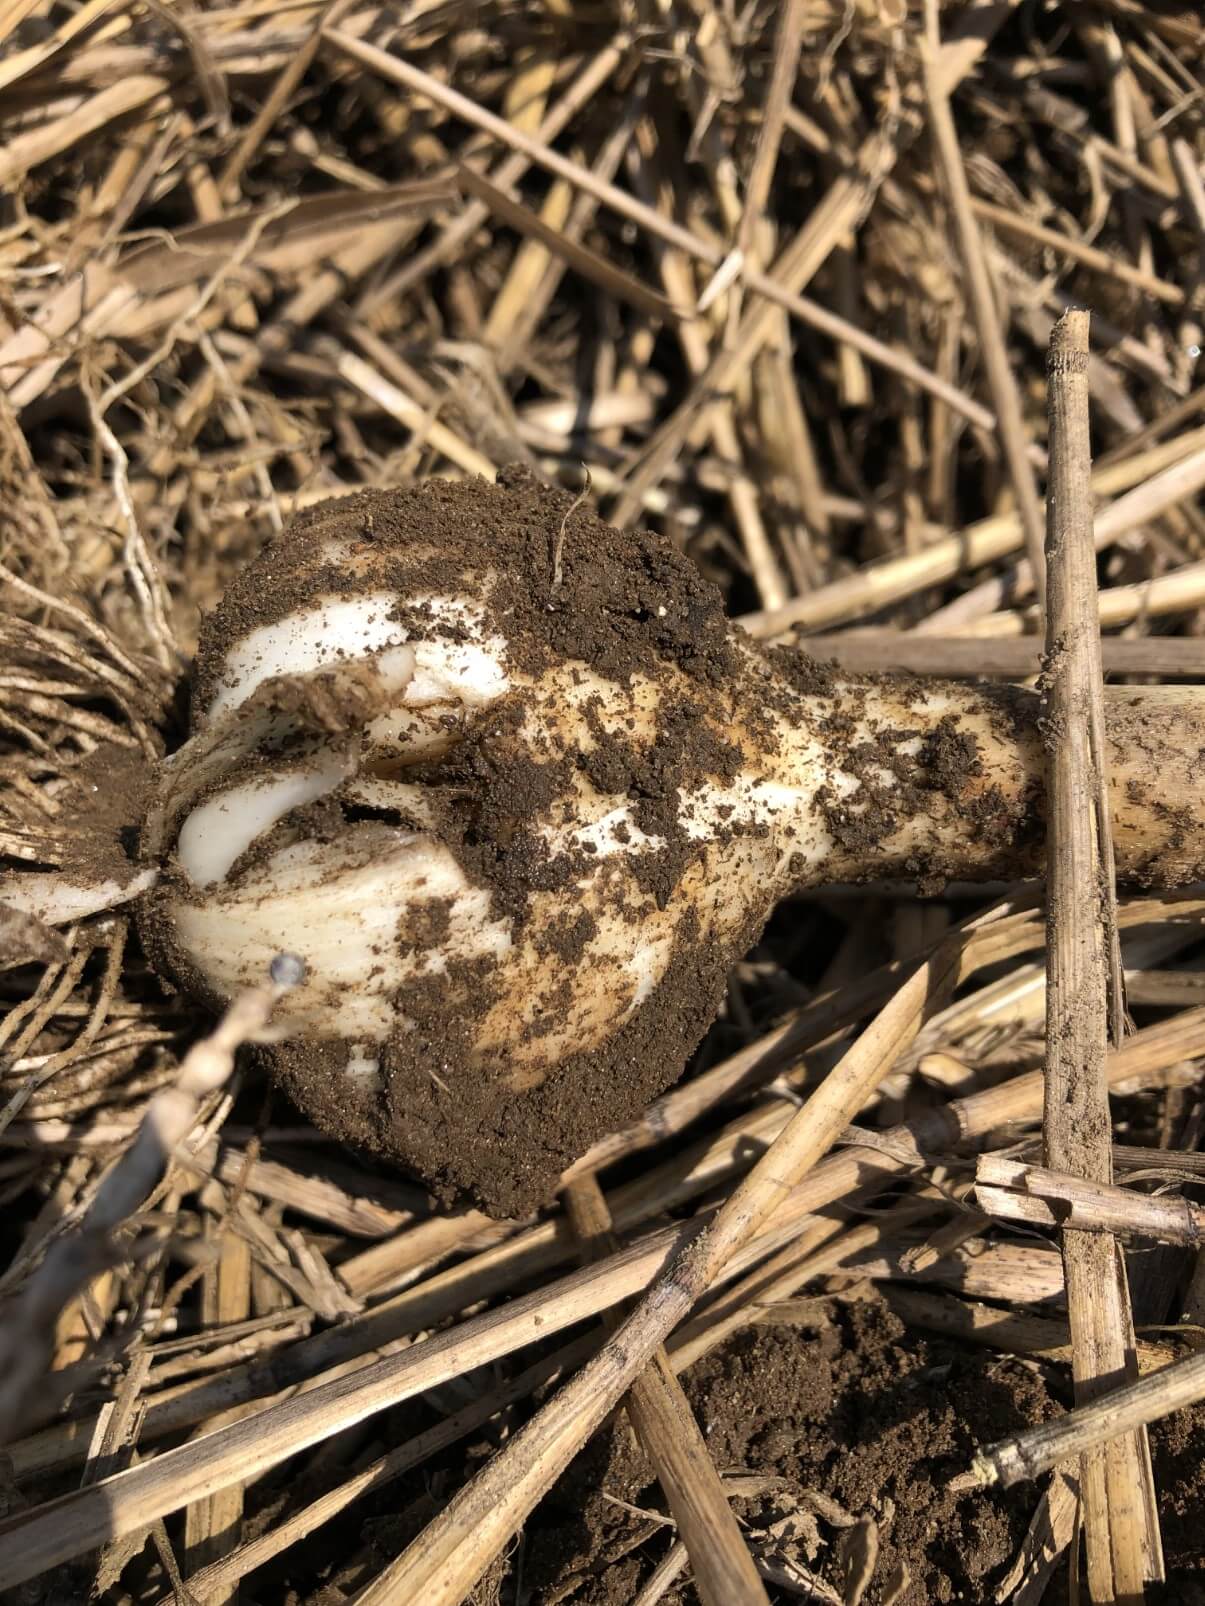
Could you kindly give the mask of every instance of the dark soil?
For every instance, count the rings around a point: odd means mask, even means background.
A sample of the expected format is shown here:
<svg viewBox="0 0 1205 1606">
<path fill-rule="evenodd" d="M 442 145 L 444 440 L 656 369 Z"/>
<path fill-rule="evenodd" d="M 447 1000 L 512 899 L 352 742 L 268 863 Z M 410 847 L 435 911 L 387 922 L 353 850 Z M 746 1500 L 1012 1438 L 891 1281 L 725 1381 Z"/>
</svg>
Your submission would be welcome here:
<svg viewBox="0 0 1205 1606">
<path fill-rule="evenodd" d="M 1018 1361 L 912 1336 L 882 1303 L 818 1306 L 818 1327 L 758 1326 L 738 1335 L 686 1374 L 684 1384 L 716 1465 L 724 1473 L 761 1473 L 781 1481 L 770 1492 L 735 1504 L 751 1542 L 770 1559 L 802 1565 L 842 1590 L 844 1520 L 829 1500 L 852 1522 L 872 1518 L 879 1529 L 880 1557 L 866 1606 L 882 1600 L 882 1585 L 903 1563 L 911 1579 L 900 1606 L 957 1601 L 986 1603 L 1017 1549 L 1033 1508 L 1034 1494 L 1026 1490 L 953 1497 L 948 1482 L 967 1467 L 975 1443 L 966 1423 L 990 1439 L 1052 1414 L 1052 1405 L 1039 1373 Z M 666 1549 L 664 1536 L 651 1537 L 632 1557 L 617 1555 L 640 1523 L 607 1495 L 661 1511 L 661 1495 L 624 1419 L 575 1462 L 529 1526 L 527 1578 L 542 1581 L 541 1605 L 623 1606 Z M 674 1606 L 694 1606 L 698 1596 L 687 1583 L 665 1597 Z"/>
<path fill-rule="evenodd" d="M 61 865 L 69 880 L 87 886 L 111 880 L 127 881 L 137 866 L 139 828 L 144 815 L 151 781 L 151 765 L 138 747 L 102 743 L 69 771 L 67 783 L 57 800 L 60 812 L 62 843 Z"/>
<path fill-rule="evenodd" d="M 758 1492 L 732 1499 L 753 1554 L 775 1566 L 813 1575 L 842 1599 L 849 1558 L 870 1526 L 877 1533 L 878 1553 L 864 1605 L 924 1606 L 991 1606 L 1016 1557 L 1044 1489 L 1045 1482 L 955 1495 L 949 1489 L 979 1446 L 1062 1412 L 1070 1404 L 1068 1370 L 909 1330 L 880 1298 L 816 1299 L 800 1319 L 745 1328 L 682 1374 L 683 1386 L 720 1475 L 758 1480 Z M 583 1449 L 526 1522 L 521 1542 L 505 1551 L 467 1599 L 471 1606 L 631 1606 L 676 1537 L 659 1484 L 621 1411 Z M 408 1545 L 547 1396 L 547 1388 L 396 1481 L 389 1481 L 246 1578 L 244 1596 L 264 1606 L 342 1606 Z M 1167 1571 L 1166 1586 L 1148 1590 L 1147 1606 L 1205 1606 L 1205 1562 L 1200 1543 L 1205 1455 L 1205 1404 L 1153 1424 L 1151 1442 Z M 268 1531 L 286 1509 L 316 1498 L 347 1474 L 346 1464 L 288 1462 L 249 1488 L 242 1539 Z M 437 1390 L 380 1416 L 359 1447 L 364 1462 L 429 1430 L 463 1400 Z M 83 1564 L 27 1598 L 38 1606 L 66 1606 L 85 1597 L 90 1571 Z M 529 1351 L 506 1366 L 471 1375 L 467 1392 L 491 1394 L 538 1357 Z M 1065 1555 L 1044 1594 L 1044 1606 L 1070 1606 Z M 688 1575 L 664 1594 L 664 1606 L 701 1606 Z M 791 1606 L 808 1596 L 768 1583 L 772 1606 Z"/>
<path fill-rule="evenodd" d="M 291 1043 L 270 1052 L 270 1065 L 292 1097 L 320 1128 L 404 1163 L 446 1201 L 466 1192 L 494 1215 L 520 1218 L 551 1195 L 563 1170 L 601 1136 L 639 1118 L 655 1096 L 674 1080 L 719 1007 L 727 967 L 707 946 L 674 959 L 650 1003 L 661 997 L 662 1008 L 643 1008 L 609 1040 L 606 1052 L 570 1056 L 541 1085 L 519 1092 L 481 1075 L 457 1076 L 457 1064 L 472 1061 L 466 1003 L 450 1007 L 447 987 L 432 986 L 425 1001 L 409 988 L 406 1005 L 417 1027 L 386 1046 L 388 1079 L 383 1112 L 375 1099 L 358 1094 L 342 1071 L 347 1052 L 344 1044 Z"/>
<path fill-rule="evenodd" d="M 871 1523 L 877 1532 L 878 1556 L 863 1606 L 881 1606 L 898 1587 L 896 1606 L 989 1606 L 1012 1566 L 1045 1484 L 953 1495 L 949 1484 L 966 1470 L 976 1447 L 1059 1413 L 1069 1404 L 1067 1371 L 906 1329 L 883 1301 L 816 1300 L 814 1320 L 801 1325 L 764 1324 L 739 1332 L 681 1377 L 720 1474 L 760 1479 L 762 1490 L 732 1503 L 754 1553 L 772 1564 L 812 1574 L 843 1597 L 849 1552 Z M 622 1412 L 581 1451 L 526 1524 L 522 1544 L 472 1599 L 509 1602 L 518 1584 L 530 1606 L 630 1606 L 676 1537 L 657 1481 Z M 248 1581 L 255 1599 L 297 1606 L 330 1606 L 343 1600 L 420 1532 L 498 1442 L 493 1429 L 353 1507 L 341 1524 L 314 1537 Z M 1200 1544 L 1205 1406 L 1155 1424 L 1151 1436 L 1169 1582 L 1148 1595 L 1148 1606 L 1205 1606 L 1205 1569 Z M 397 1412 L 393 1436 L 417 1433 L 429 1424 L 421 1404 L 412 1402 Z M 1065 1558 L 1046 1589 L 1045 1606 L 1069 1606 Z M 665 1606 L 700 1606 L 688 1575 L 664 1595 Z M 781 1606 L 807 1597 L 770 1584 L 770 1599 Z M 270 1479 L 260 1496 L 266 1520 L 278 1496 Z"/>
<path fill-rule="evenodd" d="M 883 1303 L 817 1302 L 815 1327 L 762 1325 L 740 1333 L 685 1374 L 682 1380 L 717 1467 L 723 1474 L 760 1474 L 776 1482 L 766 1493 L 733 1502 L 755 1553 L 811 1570 L 843 1594 L 848 1521 L 874 1520 L 880 1555 L 864 1606 L 878 1606 L 907 1573 L 897 1606 L 988 1605 L 1015 1558 L 1044 1486 L 952 1495 L 950 1481 L 967 1470 L 974 1448 L 1064 1410 L 1066 1372 L 907 1330 Z M 617 1500 L 657 1514 L 666 1510 L 658 1485 L 623 1416 L 577 1458 L 527 1525 L 523 1575 L 541 1606 L 628 1606 L 665 1553 L 674 1530 L 640 1519 Z M 1202 1510 L 1201 1457 L 1205 1450 L 1205 1408 L 1195 1408 L 1154 1426 L 1152 1440 L 1168 1571 L 1166 1591 L 1151 1591 L 1150 1606 L 1205 1602 L 1199 1531 Z M 665 1594 L 666 1606 L 698 1606 L 697 1593 L 686 1580 Z M 1062 1572 L 1045 1595 L 1049 1606 L 1066 1601 Z M 801 1597 L 771 1588 L 771 1599 L 785 1603 Z"/>
</svg>

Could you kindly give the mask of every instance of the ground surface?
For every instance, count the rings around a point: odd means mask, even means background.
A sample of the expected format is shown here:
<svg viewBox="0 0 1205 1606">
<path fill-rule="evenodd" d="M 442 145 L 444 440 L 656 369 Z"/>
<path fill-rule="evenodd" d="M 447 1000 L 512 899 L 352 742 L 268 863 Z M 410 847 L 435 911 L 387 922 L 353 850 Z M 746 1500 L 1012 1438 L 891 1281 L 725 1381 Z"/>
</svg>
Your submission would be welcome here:
<svg viewBox="0 0 1205 1606">
<path fill-rule="evenodd" d="M 1024 1536 L 1034 1506 L 1030 1490 L 955 1496 L 948 1489 L 977 1446 L 1067 1408 L 1065 1383 L 1056 1370 L 945 1339 L 911 1334 L 882 1301 L 817 1301 L 804 1319 L 786 1326 L 768 1322 L 730 1340 L 686 1374 L 687 1393 L 720 1471 L 764 1480 L 765 1490 L 735 1503 L 742 1523 L 760 1555 L 778 1566 L 812 1572 L 839 1594 L 863 1545 L 866 1519 L 874 1523 L 878 1561 L 866 1606 L 992 1602 Z M 673 1542 L 658 1485 L 624 1418 L 619 1418 L 580 1455 L 535 1512 L 505 1573 L 508 1584 L 520 1581 L 540 1606 L 630 1606 Z M 370 1500 L 353 1529 L 369 1554 L 344 1571 L 340 1546 L 314 1541 L 266 1579 L 265 1596 L 312 1606 L 335 1606 L 365 1573 L 416 1534 L 460 1476 L 497 1442 L 491 1438 L 421 1478 L 407 1479 L 382 1500 Z M 1205 1597 L 1205 1567 L 1199 1545 L 1205 1412 L 1199 1408 L 1167 1419 L 1152 1438 L 1168 1567 L 1165 1606 L 1198 1606 Z M 671 1606 L 697 1606 L 694 1588 L 676 1583 L 663 1597 Z M 1057 1583 L 1046 1594 L 1053 1606 L 1065 1606 L 1065 1584 Z M 303 1581 L 317 1572 L 329 1579 L 317 1593 Z M 414 1417 L 415 1432 L 430 1418 Z"/>
</svg>

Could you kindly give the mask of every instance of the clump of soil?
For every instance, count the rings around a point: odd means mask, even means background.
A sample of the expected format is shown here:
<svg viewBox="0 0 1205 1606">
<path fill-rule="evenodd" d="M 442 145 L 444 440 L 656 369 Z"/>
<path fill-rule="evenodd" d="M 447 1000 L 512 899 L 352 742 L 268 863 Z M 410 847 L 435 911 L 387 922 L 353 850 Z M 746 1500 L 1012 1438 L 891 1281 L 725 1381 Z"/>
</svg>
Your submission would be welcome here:
<svg viewBox="0 0 1205 1606">
<path fill-rule="evenodd" d="M 465 1190 L 491 1214 L 518 1219 L 548 1199 L 564 1169 L 602 1135 L 637 1119 L 661 1090 L 675 1080 L 718 1009 L 727 969 L 706 946 L 691 956 L 685 944 L 650 1001 L 597 1052 L 570 1056 L 542 1084 L 519 1092 L 481 1075 L 456 1077 L 456 1057 L 468 1058 L 471 1046 L 464 1020 L 448 1014 L 443 988 L 433 987 L 425 1002 L 415 989 L 407 989 L 407 1004 L 415 1029 L 395 1036 L 385 1051 L 389 1077 L 383 1105 L 361 1092 L 344 1073 L 346 1045 L 328 1042 L 292 1042 L 267 1053 L 274 1074 L 319 1128 L 405 1163 L 443 1200 L 454 1200 Z"/>
<path fill-rule="evenodd" d="M 1205 1503 L 1205 1405 L 1199 1405 L 1156 1422 L 1150 1431 L 1154 1480 L 1159 1502 L 1160 1525 L 1167 1577 L 1165 1600 L 1168 1606 L 1205 1606 L 1205 1557 L 1202 1553 L 1202 1515 Z"/>
<path fill-rule="evenodd" d="M 56 795 L 59 850 L 56 859 L 66 878 L 75 885 L 94 886 L 108 881 L 127 882 L 137 867 L 139 829 L 144 815 L 151 782 L 151 764 L 137 747 L 103 741 L 68 772 L 63 789 Z"/>
</svg>

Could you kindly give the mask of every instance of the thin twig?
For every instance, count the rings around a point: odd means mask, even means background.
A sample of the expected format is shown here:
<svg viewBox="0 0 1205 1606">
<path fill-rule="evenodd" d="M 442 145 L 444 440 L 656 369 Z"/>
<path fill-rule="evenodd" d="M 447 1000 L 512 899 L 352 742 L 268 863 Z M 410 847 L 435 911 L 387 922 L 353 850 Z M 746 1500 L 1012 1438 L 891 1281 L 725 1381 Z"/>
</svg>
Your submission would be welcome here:
<svg viewBox="0 0 1205 1606">
<path fill-rule="evenodd" d="M 997 310 L 995 294 L 975 220 L 958 137 L 948 98 L 937 71 L 940 49 L 937 0 L 925 0 L 926 34 L 922 55 L 927 100 L 935 147 L 953 213 L 970 300 L 974 312 L 982 354 L 999 425 L 1000 437 L 1020 515 L 1025 544 L 1036 580 L 1039 599 L 1043 593 L 1042 510 L 1028 454 L 1028 442 L 1015 380 Z"/>
<path fill-rule="evenodd" d="M 1006 1487 L 1040 1475 L 1077 1455 L 1082 1459 L 1116 1441 L 1118 1434 L 1134 1435 L 1151 1422 L 1198 1403 L 1205 1395 L 1205 1352 L 1201 1352 L 1121 1388 L 1110 1390 L 1092 1401 L 1050 1421 L 988 1446 L 976 1455 L 971 1471 L 963 1481 L 963 1487 L 987 1487 L 997 1483 Z"/>
<path fill-rule="evenodd" d="M 1150 1196 L 1111 1184 L 1094 1182 L 996 1156 L 983 1156 L 976 1172 L 976 1196 L 982 1209 L 1002 1219 L 1018 1220 L 1041 1225 L 1118 1234 L 1195 1247 L 1205 1246 L 1205 1207 L 1176 1196 Z"/>
<path fill-rule="evenodd" d="M 428 97 L 558 175 L 565 178 L 663 241 L 717 268 L 724 262 L 725 251 L 668 219 L 614 185 L 598 180 L 593 174 L 417 68 L 338 29 L 326 29 L 325 35 L 342 53 L 410 91 Z M 770 276 L 746 267 L 742 279 L 754 292 L 785 308 L 793 317 L 839 341 L 845 341 L 866 356 L 936 396 L 984 429 L 994 429 L 996 420 L 989 411 L 919 363 L 813 301 L 789 291 Z"/>
<path fill-rule="evenodd" d="M 1043 645 L 1034 637 L 1000 638 L 953 634 L 948 636 L 886 629 L 864 629 L 807 637 L 803 643 L 808 653 L 819 662 L 833 661 L 847 670 L 864 673 L 904 673 L 954 678 L 987 676 L 1023 680 L 1039 673 Z M 1104 674 L 1148 675 L 1162 681 L 1205 679 L 1205 642 L 1192 638 L 1157 636 L 1129 637 L 1108 636 L 1101 641 Z"/>
<path fill-rule="evenodd" d="M 754 1606 L 769 1601 L 702 1434 L 663 1347 L 657 1349 L 648 1368 L 637 1377 L 627 1398 L 627 1409 L 636 1435 L 652 1462 L 688 1552 L 696 1588 L 707 1606 Z M 594 1175 L 587 1175 L 570 1184 L 565 1194 L 566 1210 L 580 1238 L 595 1254 L 617 1248 L 607 1203 Z M 613 1319 L 608 1325 L 613 1332 L 619 1324 Z"/>
</svg>

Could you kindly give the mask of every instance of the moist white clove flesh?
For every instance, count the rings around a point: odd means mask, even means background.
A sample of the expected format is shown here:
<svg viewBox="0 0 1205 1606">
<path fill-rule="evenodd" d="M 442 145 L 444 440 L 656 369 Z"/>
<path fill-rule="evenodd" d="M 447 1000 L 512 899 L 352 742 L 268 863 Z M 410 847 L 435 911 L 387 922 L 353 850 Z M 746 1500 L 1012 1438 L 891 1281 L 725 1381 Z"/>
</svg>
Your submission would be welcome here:
<svg viewBox="0 0 1205 1606">
<path fill-rule="evenodd" d="M 146 899 L 143 927 L 152 958 L 184 987 L 215 1005 L 260 979 L 276 952 L 297 953 L 307 971 L 277 1011 L 291 1039 L 269 1052 L 279 1078 L 319 1127 L 405 1164 L 447 1199 L 467 1190 L 497 1214 L 526 1210 L 550 1193 L 561 1170 L 602 1133 L 632 1119 L 676 1077 L 719 1006 L 729 969 L 753 943 L 778 900 L 813 885 L 900 877 L 926 885 L 1040 872 L 1043 836 L 1043 756 L 1036 695 L 1018 688 L 829 673 L 792 649 L 766 651 L 725 620 L 717 592 L 664 539 L 611 529 L 524 470 L 508 470 L 497 483 L 431 481 L 407 492 L 367 493 L 313 507 L 242 572 L 204 628 L 196 666 L 191 737 L 164 765 L 144 840 L 161 879 Z M 1201 877 L 1205 843 L 1199 808 L 1205 708 L 1182 688 L 1120 689 L 1108 696 L 1112 805 L 1119 875 L 1166 887 Z"/>
</svg>

